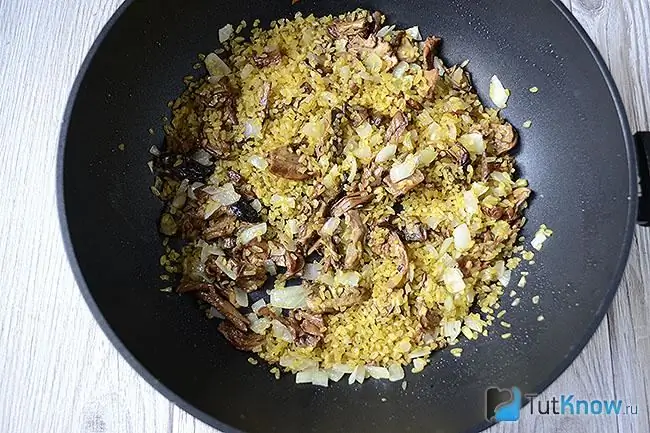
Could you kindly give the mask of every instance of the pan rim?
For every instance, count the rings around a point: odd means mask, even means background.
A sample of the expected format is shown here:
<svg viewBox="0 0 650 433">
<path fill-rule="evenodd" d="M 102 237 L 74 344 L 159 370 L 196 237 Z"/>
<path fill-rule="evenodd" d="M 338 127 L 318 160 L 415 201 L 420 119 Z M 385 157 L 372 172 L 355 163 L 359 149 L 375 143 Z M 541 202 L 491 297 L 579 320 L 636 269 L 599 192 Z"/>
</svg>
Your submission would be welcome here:
<svg viewBox="0 0 650 433">
<path fill-rule="evenodd" d="M 64 194 L 64 164 L 66 143 L 71 116 L 81 84 L 98 50 L 113 27 L 135 0 L 126 0 L 118 8 L 100 31 L 81 64 L 69 93 L 61 123 L 58 144 L 56 166 L 56 189 L 57 211 L 64 249 L 76 282 L 83 297 L 95 320 L 109 340 L 119 353 L 136 372 L 141 377 L 158 392 L 181 409 L 209 425 L 225 433 L 246 433 L 223 422 L 188 402 L 157 379 L 131 352 L 117 335 L 102 313 L 87 285 L 77 259 L 68 226 Z M 538 395 L 551 385 L 575 360 L 593 336 L 611 305 L 620 284 L 628 260 L 635 229 L 638 203 L 636 174 L 637 166 L 634 140 L 621 96 L 613 77 L 597 47 L 577 19 L 560 0 L 549 0 L 569 23 L 585 45 L 595 62 L 608 88 L 619 119 L 625 145 L 629 176 L 628 182 L 630 199 L 628 201 L 626 225 L 618 261 L 611 284 L 592 320 L 585 329 L 578 343 L 568 352 L 564 358 L 545 380 L 532 388 Z M 471 428 L 468 432 L 480 432 L 495 424 L 495 422 L 484 421 Z"/>
</svg>

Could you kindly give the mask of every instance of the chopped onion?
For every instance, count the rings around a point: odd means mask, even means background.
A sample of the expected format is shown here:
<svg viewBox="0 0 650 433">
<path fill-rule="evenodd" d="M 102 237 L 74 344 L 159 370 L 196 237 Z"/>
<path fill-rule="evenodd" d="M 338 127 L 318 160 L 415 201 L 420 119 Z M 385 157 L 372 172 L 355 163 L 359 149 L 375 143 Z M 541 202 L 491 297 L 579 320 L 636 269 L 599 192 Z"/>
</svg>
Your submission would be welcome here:
<svg viewBox="0 0 650 433">
<path fill-rule="evenodd" d="M 209 313 L 213 318 L 217 318 L 223 320 L 225 319 L 225 317 L 220 311 L 213 307 L 210 307 Z"/>
<path fill-rule="evenodd" d="M 262 206 L 261 202 L 257 199 L 254 199 L 254 200 L 250 202 L 251 207 L 256 211 L 259 212 L 262 210 Z"/>
<path fill-rule="evenodd" d="M 314 374 L 317 370 L 316 368 L 311 368 L 304 370 L 297 373 L 295 377 L 295 382 L 296 384 L 307 383 L 312 383 L 312 379 Z"/>
<path fill-rule="evenodd" d="M 252 155 L 248 160 L 248 162 L 256 168 L 260 170 L 264 170 L 268 167 L 268 163 L 265 158 L 262 157 L 258 155 Z"/>
<path fill-rule="evenodd" d="M 260 310 L 259 309 L 267 305 L 265 300 L 262 298 L 252 304 L 251 307 L 252 311 L 256 313 Z"/>
<path fill-rule="evenodd" d="M 328 371 L 321 370 L 317 370 L 313 373 L 312 378 L 312 383 L 313 385 L 326 387 L 328 386 L 329 376 L 327 372 Z"/>
<path fill-rule="evenodd" d="M 214 53 L 209 53 L 204 60 L 205 65 L 210 75 L 210 76 L 218 78 L 222 77 L 231 73 L 231 69 L 218 55 Z"/>
<path fill-rule="evenodd" d="M 413 40 L 417 41 L 421 41 L 422 37 L 418 26 L 415 26 L 405 30 L 405 33 L 412 37 Z"/>
<path fill-rule="evenodd" d="M 469 153 L 477 155 L 483 154 L 485 151 L 485 146 L 484 142 L 483 137 L 480 133 L 471 133 L 460 136 L 458 140 Z"/>
<path fill-rule="evenodd" d="M 203 149 L 199 149 L 192 155 L 192 159 L 200 164 L 204 166 L 208 166 L 212 165 L 212 162 L 210 154 Z"/>
<path fill-rule="evenodd" d="M 157 146 L 154 145 L 153 144 L 149 150 L 149 153 L 155 156 L 160 156 L 161 154 L 161 153 Z"/>
<path fill-rule="evenodd" d="M 200 259 L 201 263 L 205 263 L 209 257 L 209 256 L 213 255 L 220 256 L 224 256 L 225 254 L 223 250 L 216 245 L 213 245 L 206 242 L 203 242 L 200 254 Z"/>
<path fill-rule="evenodd" d="M 329 236 L 333 235 L 340 224 L 340 219 L 336 217 L 330 217 L 323 226 L 321 230 L 322 235 L 327 235 Z"/>
<path fill-rule="evenodd" d="M 378 163 L 382 163 L 387 161 L 392 158 L 395 154 L 397 150 L 397 146 L 394 144 L 390 144 L 381 149 L 377 154 L 374 160 Z"/>
<path fill-rule="evenodd" d="M 318 279 L 322 265 L 319 263 L 307 263 L 304 267 L 302 274 L 302 279 L 309 281 L 314 281 Z"/>
<path fill-rule="evenodd" d="M 404 61 L 400 61 L 393 69 L 392 74 L 395 78 L 402 78 L 409 68 L 409 64 L 408 63 Z"/>
<path fill-rule="evenodd" d="M 354 371 L 354 367 L 347 364 L 333 364 L 332 366 L 332 370 L 334 371 L 341 372 L 345 374 L 349 374 L 353 372 Z"/>
<path fill-rule="evenodd" d="M 216 264 L 219 269 L 227 275 L 230 279 L 234 280 L 237 278 L 237 274 L 229 267 L 226 261 L 223 257 L 218 257 L 215 261 Z"/>
<path fill-rule="evenodd" d="M 277 274 L 277 269 L 276 265 L 274 261 L 270 259 L 266 260 L 265 259 L 264 265 L 266 272 L 272 276 L 278 275 Z"/>
<path fill-rule="evenodd" d="M 425 359 L 419 358 L 414 358 L 413 363 L 414 367 L 412 371 L 415 373 L 421 372 L 423 370 L 427 363 Z"/>
<path fill-rule="evenodd" d="M 236 303 L 241 307 L 248 307 L 249 303 L 248 294 L 241 289 L 235 286 L 234 290 Z"/>
<path fill-rule="evenodd" d="M 241 196 L 236 192 L 232 183 L 228 183 L 220 187 L 214 189 L 214 194 L 211 194 L 212 198 L 219 202 L 224 206 L 228 206 L 234 204 L 240 200 Z"/>
<path fill-rule="evenodd" d="M 370 366 L 366 366 L 365 368 L 366 370 L 372 378 L 379 379 L 389 379 L 390 376 L 389 371 L 386 367 Z"/>
<path fill-rule="evenodd" d="M 271 322 L 273 336 L 279 339 L 289 342 L 293 342 L 293 339 L 290 330 L 283 324 L 279 321 L 274 319 Z"/>
<path fill-rule="evenodd" d="M 221 207 L 221 203 L 217 201 L 213 200 L 208 200 L 206 203 L 204 210 L 204 219 L 208 219 Z"/>
<path fill-rule="evenodd" d="M 329 379 L 334 382 L 338 382 L 345 374 L 344 372 L 335 370 L 334 369 L 330 369 L 326 372 L 328 372 Z"/>
<path fill-rule="evenodd" d="M 149 169 L 152 174 L 154 173 L 154 161 L 152 160 L 147 162 L 147 165 Z M 194 198 L 196 197 L 191 197 Z"/>
<path fill-rule="evenodd" d="M 443 336 L 453 340 L 457 338 L 461 331 L 461 322 L 457 320 L 449 322 L 444 322 L 442 325 L 442 332 Z"/>
<path fill-rule="evenodd" d="M 396 183 L 409 177 L 414 173 L 417 168 L 417 158 L 409 155 L 403 163 L 394 165 L 390 171 L 390 178 L 393 183 Z"/>
<path fill-rule="evenodd" d="M 232 25 L 228 24 L 218 30 L 219 43 L 220 42 L 221 43 L 225 42 L 231 38 L 234 33 L 234 29 Z"/>
<path fill-rule="evenodd" d="M 460 251 L 468 249 L 470 245 L 471 241 L 471 237 L 469 229 L 467 225 L 463 223 L 455 228 L 453 232 L 454 242 L 455 249 Z"/>
<path fill-rule="evenodd" d="M 363 383 L 363 381 L 365 378 L 365 370 L 364 366 L 360 365 L 359 365 L 354 368 L 348 379 L 348 384 L 350 385 L 356 381 L 359 383 Z"/>
<path fill-rule="evenodd" d="M 474 194 L 472 190 L 463 192 L 463 199 L 465 207 L 465 211 L 470 215 L 474 214 L 478 212 L 479 206 L 478 198 Z"/>
<path fill-rule="evenodd" d="M 344 285 L 350 287 L 357 287 L 359 283 L 360 279 L 360 273 L 353 271 L 337 271 L 334 280 L 335 284 L 340 285 Z"/>
<path fill-rule="evenodd" d="M 270 299 L 270 304 L 275 307 L 286 309 L 292 309 L 303 308 L 307 306 L 307 300 L 309 293 L 308 289 L 301 285 L 293 286 L 273 289 L 269 291 Z"/>
<path fill-rule="evenodd" d="M 508 269 L 507 269 L 498 277 L 498 281 L 501 283 L 503 287 L 507 287 L 510 281 L 511 277 L 512 271 Z"/>
<path fill-rule="evenodd" d="M 238 234 L 238 242 L 242 245 L 247 244 L 253 240 L 264 235 L 267 231 L 267 223 L 260 223 L 255 225 L 254 225 L 245 229 Z"/>
<path fill-rule="evenodd" d="M 495 74 L 490 81 L 489 94 L 490 98 L 495 105 L 499 108 L 505 108 L 509 97 L 509 90 L 505 89 L 498 77 Z"/>
<path fill-rule="evenodd" d="M 380 29 L 376 34 L 377 37 L 379 38 L 383 38 L 393 31 L 395 27 L 395 25 L 390 25 L 392 26 L 385 26 Z"/>
<path fill-rule="evenodd" d="M 436 159 L 437 153 L 432 147 L 428 147 L 419 151 L 416 156 L 418 161 L 418 166 L 423 167 L 428 165 Z"/>
<path fill-rule="evenodd" d="M 299 231 L 299 224 L 298 220 L 294 219 L 290 219 L 286 221 L 286 227 L 290 234 L 293 235 L 297 234 Z"/>
<path fill-rule="evenodd" d="M 435 69 L 438 71 L 440 77 L 443 77 L 446 72 L 446 67 L 445 69 L 444 62 L 440 58 L 436 56 L 433 61 Z"/>
<path fill-rule="evenodd" d="M 372 126 L 366 121 L 365 121 L 360 125 L 356 128 L 356 130 L 357 134 L 362 138 L 367 138 L 372 132 Z"/>
<path fill-rule="evenodd" d="M 446 268 L 443 274 L 443 280 L 446 286 L 447 290 L 453 293 L 458 293 L 464 290 L 466 286 L 463 280 L 463 275 L 461 271 L 457 268 Z"/>
<path fill-rule="evenodd" d="M 431 353 L 431 349 L 423 347 L 414 350 L 410 353 L 408 355 L 409 358 L 412 359 L 421 357 L 429 355 Z"/>
<path fill-rule="evenodd" d="M 243 135 L 247 138 L 256 137 L 260 137 L 261 131 L 261 123 L 257 120 L 247 120 L 243 122 L 244 128 Z"/>
<path fill-rule="evenodd" d="M 403 367 L 399 364 L 397 363 L 391 363 L 388 368 L 389 374 L 388 380 L 393 381 L 398 381 L 403 379 L 405 375 Z"/>
<path fill-rule="evenodd" d="M 541 250 L 543 244 L 548 238 L 544 232 L 540 228 L 536 233 L 532 241 L 531 242 L 532 247 L 539 251 L 540 250 Z"/>
</svg>

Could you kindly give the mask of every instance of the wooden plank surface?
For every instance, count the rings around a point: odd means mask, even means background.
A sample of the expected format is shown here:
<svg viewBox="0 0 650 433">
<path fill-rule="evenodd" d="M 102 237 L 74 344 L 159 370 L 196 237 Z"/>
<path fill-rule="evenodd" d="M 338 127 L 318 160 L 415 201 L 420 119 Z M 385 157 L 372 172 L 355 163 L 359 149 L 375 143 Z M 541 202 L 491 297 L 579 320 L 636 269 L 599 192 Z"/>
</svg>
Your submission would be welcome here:
<svg viewBox="0 0 650 433">
<path fill-rule="evenodd" d="M 0 433 L 64 432 L 101 433 L 216 432 L 170 403 L 132 370 L 107 340 L 83 302 L 66 261 L 58 229 L 54 188 L 55 161 L 59 126 L 68 93 L 77 70 L 91 43 L 122 0 L 0 0 L 0 187 L 6 204 L 0 210 L 0 284 L 3 294 L 0 304 Z M 637 417 L 577 417 L 523 416 L 519 423 L 497 425 L 488 432 L 645 433 L 650 431 L 648 404 L 650 344 L 648 325 L 650 318 L 650 229 L 638 229 L 623 282 L 606 319 L 578 359 L 540 398 L 571 392 L 585 398 L 619 398 L 640 405 Z M 567 4 L 592 37 L 611 68 L 622 95 L 634 130 L 650 130 L 650 3 L 646 0 L 565 0 Z"/>
</svg>

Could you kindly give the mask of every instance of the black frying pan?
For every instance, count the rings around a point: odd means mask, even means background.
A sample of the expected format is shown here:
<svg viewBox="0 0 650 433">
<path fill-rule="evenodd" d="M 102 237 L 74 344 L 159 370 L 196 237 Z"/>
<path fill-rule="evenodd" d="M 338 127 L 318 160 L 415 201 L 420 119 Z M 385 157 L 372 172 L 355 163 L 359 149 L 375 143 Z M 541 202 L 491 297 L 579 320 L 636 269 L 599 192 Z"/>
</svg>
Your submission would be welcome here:
<svg viewBox="0 0 650 433">
<path fill-rule="evenodd" d="M 106 26 L 85 61 L 71 95 L 62 130 L 58 172 L 60 218 L 71 263 L 83 293 L 96 318 L 116 347 L 138 372 L 169 399 L 202 420 L 224 431 L 277 432 L 395 432 L 402 431 L 453 432 L 485 429 L 485 389 L 491 386 L 517 386 L 525 393 L 542 391 L 571 363 L 589 339 L 608 308 L 625 267 L 637 213 L 637 173 L 634 143 L 616 87 L 595 47 L 572 16 L 557 0 L 395 1 L 303 0 L 293 7 L 290 1 L 138 0 L 126 2 Z M 339 13 L 358 7 L 380 10 L 400 26 L 419 25 L 422 33 L 444 37 L 443 56 L 449 63 L 471 59 L 469 70 L 484 100 L 490 75 L 497 74 L 513 92 L 504 115 L 516 126 L 532 118 L 533 128 L 522 131 L 517 164 L 536 192 L 524 232 L 529 239 L 542 222 L 556 230 L 531 268 L 524 299 L 541 294 L 539 306 L 527 301 L 508 311 L 508 320 L 513 326 L 513 338 L 503 341 L 496 330 L 489 338 L 462 342 L 463 356 L 457 360 L 446 351 L 435 354 L 422 375 L 407 374 L 408 388 L 404 392 L 399 384 L 371 380 L 361 385 L 334 384 L 326 389 L 294 384 L 292 375 L 276 381 L 265 368 L 247 363 L 248 355 L 232 349 L 216 330 L 214 321 L 206 321 L 191 298 L 162 294 L 158 260 L 162 252 L 156 226 L 161 205 L 149 192 L 148 147 L 162 142 L 161 117 L 167 114 L 166 103 L 183 89 L 181 77 L 193 72 L 197 52 L 206 53 L 217 46 L 217 29 L 228 23 L 259 18 L 264 23 L 299 12 L 320 14 Z M 537 96 L 526 91 L 530 86 L 540 87 Z M 124 153 L 117 150 L 118 143 L 127 143 Z M 535 319 L 540 313 L 547 319 L 541 323 Z M 147 132 L 151 126 L 157 131 L 154 137 Z"/>
</svg>

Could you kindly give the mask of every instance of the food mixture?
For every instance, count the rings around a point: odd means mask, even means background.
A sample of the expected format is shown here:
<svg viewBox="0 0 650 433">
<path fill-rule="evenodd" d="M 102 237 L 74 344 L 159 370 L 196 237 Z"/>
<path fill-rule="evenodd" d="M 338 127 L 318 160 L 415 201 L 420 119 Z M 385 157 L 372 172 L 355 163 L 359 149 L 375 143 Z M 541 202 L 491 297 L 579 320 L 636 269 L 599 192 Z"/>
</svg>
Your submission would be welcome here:
<svg viewBox="0 0 650 433">
<path fill-rule="evenodd" d="M 431 352 L 456 344 L 461 336 L 476 340 L 495 319 L 493 313 L 517 259 L 510 258 L 524 220 L 521 213 L 531 192 L 525 180 L 515 178 L 514 158 L 508 153 L 519 141 L 514 127 L 499 116 L 498 110 L 482 106 L 462 65 L 447 67 L 438 56 L 441 40 L 435 37 L 422 38 L 417 27 L 402 31 L 386 24 L 382 13 L 359 10 L 337 17 L 303 17 L 273 22 L 267 31 L 254 22 L 249 40 L 238 35 L 247 23 L 218 31 L 223 48 L 202 58 L 208 73 L 204 78 L 188 81 L 188 89 L 172 105 L 173 119 L 166 129 L 166 145 L 152 163 L 157 175 L 153 191 L 166 203 L 159 227 L 164 236 L 185 240 L 179 252 L 169 249 L 160 263 L 180 281 L 175 291 L 195 296 L 219 322 L 218 331 L 237 349 L 253 353 L 279 370 L 297 373 L 296 381 L 325 385 L 348 374 L 349 384 L 370 377 L 401 381 L 407 363 L 415 373 L 425 368 Z M 494 78 L 490 94 L 497 107 L 504 107 L 508 94 Z"/>
</svg>

